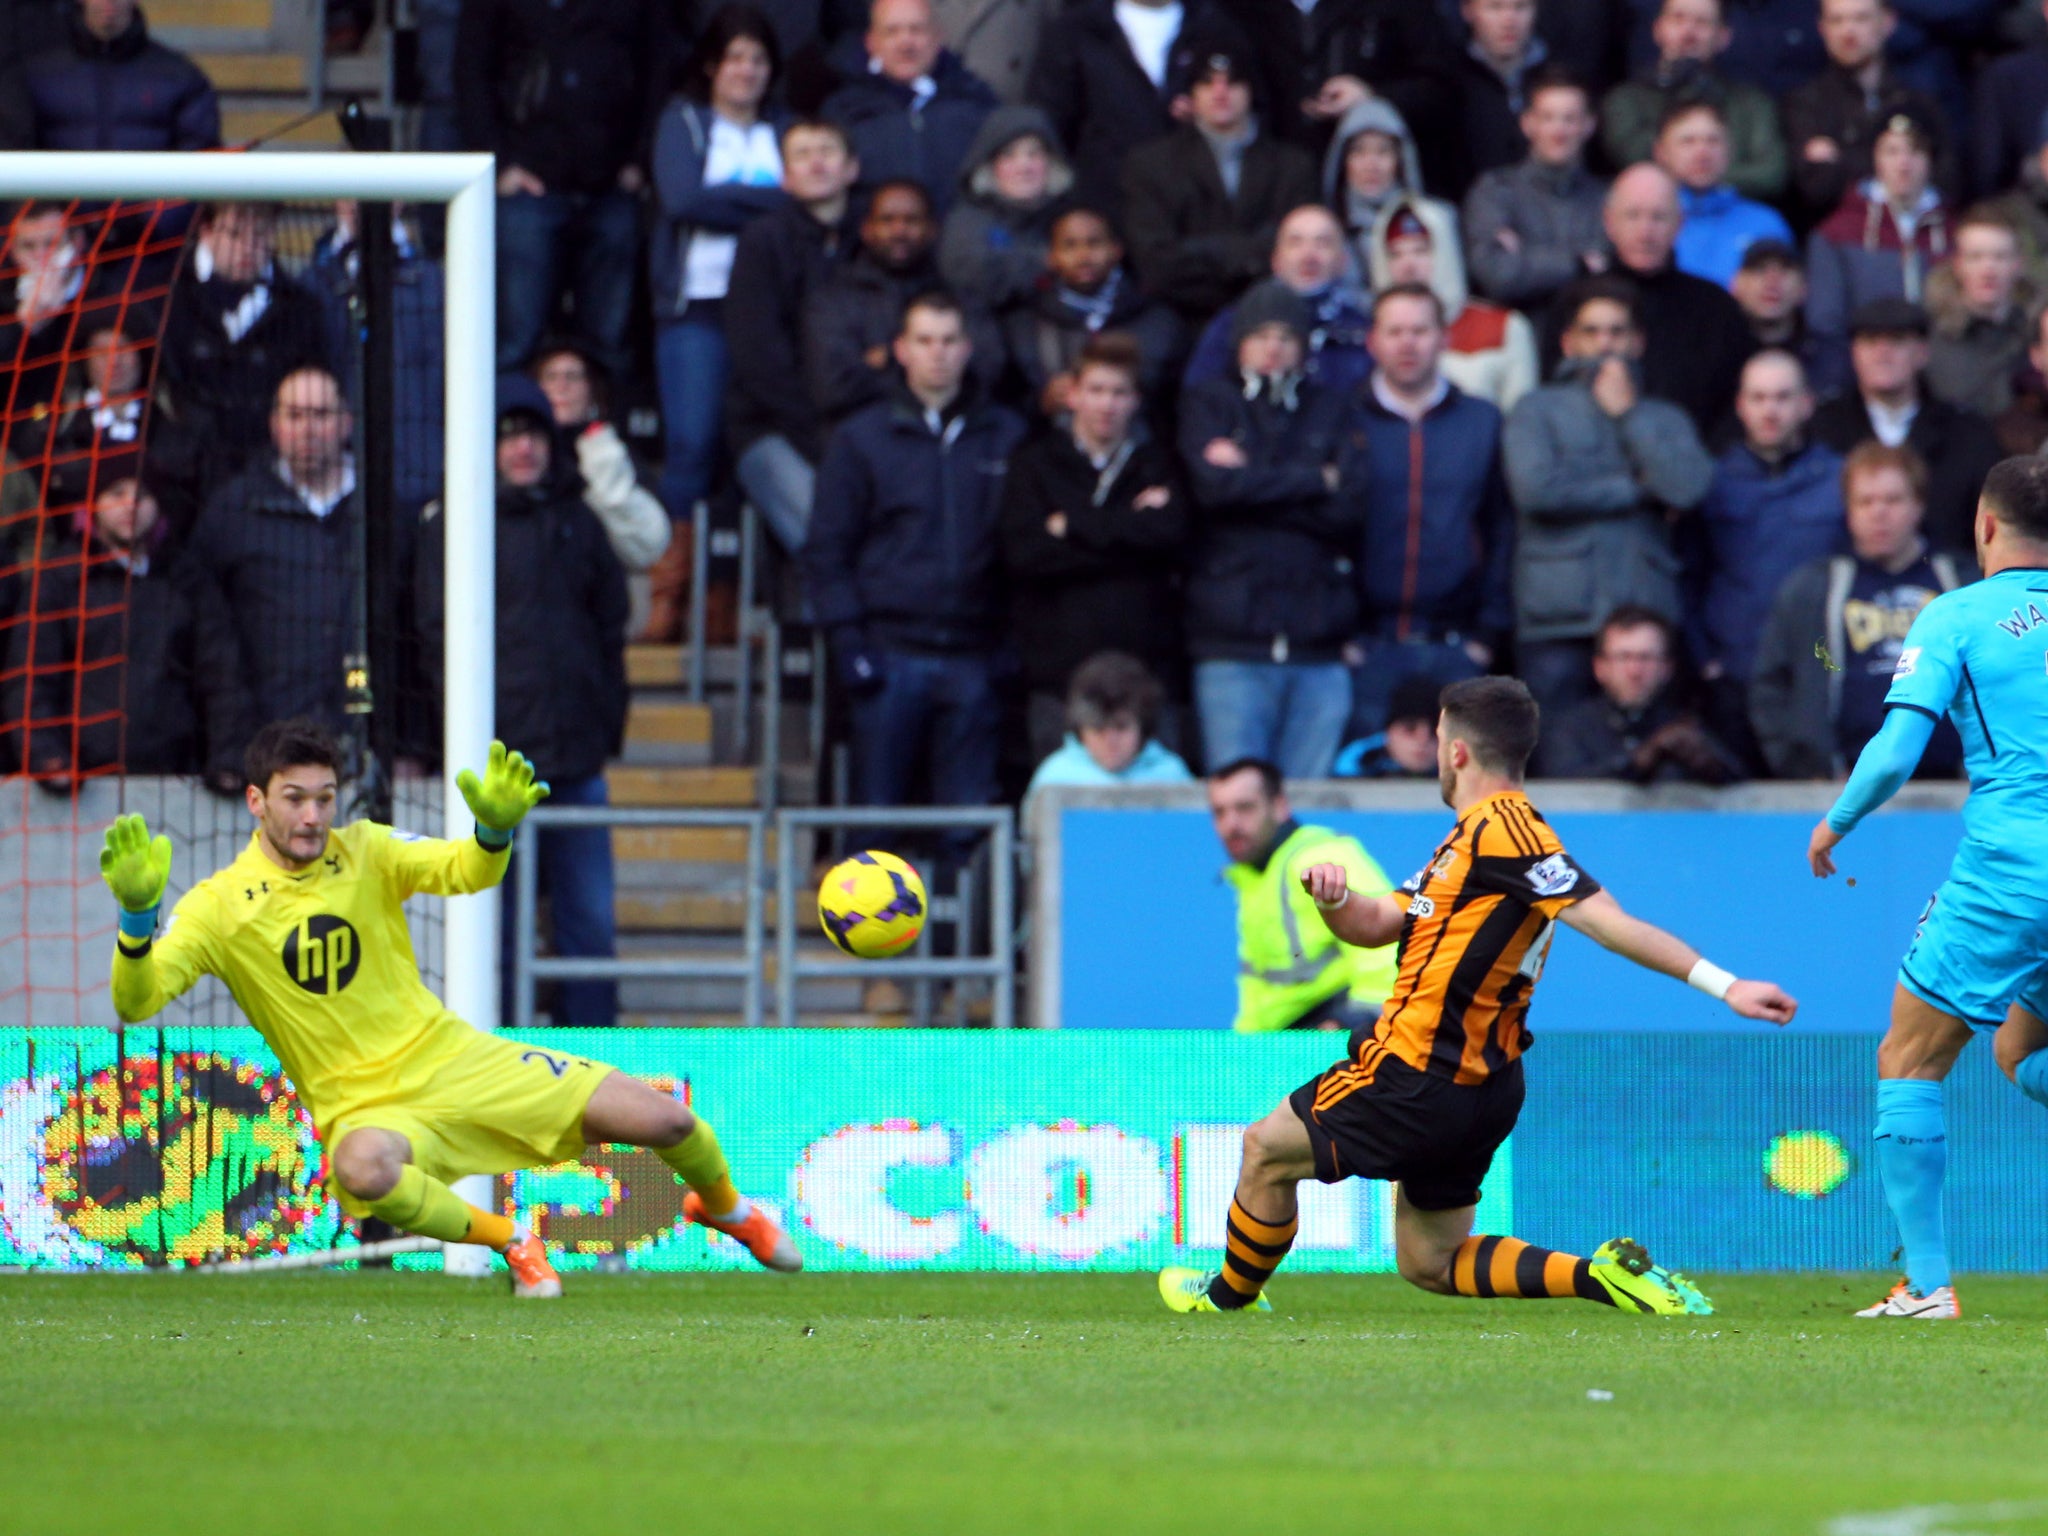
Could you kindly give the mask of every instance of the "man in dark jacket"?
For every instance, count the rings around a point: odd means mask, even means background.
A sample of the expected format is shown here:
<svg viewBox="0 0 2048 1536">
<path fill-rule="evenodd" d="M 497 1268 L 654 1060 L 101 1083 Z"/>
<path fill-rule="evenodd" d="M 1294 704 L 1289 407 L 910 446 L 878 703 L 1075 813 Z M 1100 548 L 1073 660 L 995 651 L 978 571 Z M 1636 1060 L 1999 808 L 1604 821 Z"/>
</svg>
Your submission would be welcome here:
<svg viewBox="0 0 2048 1536">
<path fill-rule="evenodd" d="M 2031 45 L 1986 63 L 1977 75 L 1972 114 L 1971 185 L 1979 196 L 2019 184 L 2025 164 L 2034 158 L 2039 145 L 2043 105 L 2048 102 L 2048 41 L 2037 34 Z"/>
<path fill-rule="evenodd" d="M 1135 264 L 1147 285 L 1194 323 L 1201 324 L 1265 272 L 1280 220 L 1294 207 L 1316 201 L 1315 169 L 1305 150 L 1265 133 L 1254 112 L 1251 61 L 1199 35 L 1185 38 L 1175 68 L 1188 82 L 1190 117 L 1169 136 L 1136 149 L 1125 159 L 1123 172 L 1125 223 Z"/>
<path fill-rule="evenodd" d="M 257 712 L 264 718 L 310 717 L 337 731 L 346 726 L 346 656 L 365 649 L 358 621 L 360 495 L 350 444 L 354 423 L 336 378 L 322 367 L 294 369 L 277 386 L 268 419 L 272 452 L 215 491 L 192 534 L 192 553 L 221 592 L 234 625 L 242 674 Z"/>
<path fill-rule="evenodd" d="M 16 57 L 19 61 L 0 83 L 0 149 L 157 151 L 216 149 L 222 141 L 217 95 L 204 73 L 185 55 L 152 40 L 134 0 L 80 0 L 63 43 Z"/>
<path fill-rule="evenodd" d="M 1784 191 L 1787 177 L 1787 156 L 1775 101 L 1762 88 L 1722 74 L 1719 59 L 1734 39 L 1721 0 L 1662 0 L 1652 30 L 1658 57 L 1608 93 L 1601 105 L 1602 138 L 1610 163 L 1623 166 L 1650 158 L 1666 114 L 1673 106 L 1699 101 L 1712 103 L 1723 115 L 1729 145 L 1728 184 L 1745 197 L 1772 202 Z"/>
<path fill-rule="evenodd" d="M 1747 320 L 1726 289 L 1678 269 L 1673 255 L 1683 217 L 1676 181 L 1660 167 L 1647 164 L 1631 167 L 1618 176 L 1608 192 L 1603 218 L 1613 260 L 1607 270 L 1634 283 L 1645 343 L 1640 362 L 1645 392 L 1683 407 L 1704 439 L 1716 440 L 1729 420 L 1742 366 L 1754 347 Z M 1559 305 L 1546 316 L 1541 356 L 1547 361 L 1557 356 L 1559 339 L 1570 318 Z"/>
<path fill-rule="evenodd" d="M 1509 415 L 1503 433 L 1504 468 L 1519 517 L 1515 578 L 1517 672 L 1546 712 L 1556 714 L 1588 693 L 1593 639 L 1606 615 L 1624 604 L 1647 607 L 1674 623 L 1679 615 L 1678 559 L 1670 540 L 1673 515 L 1696 507 L 1712 483 L 1712 462 L 1688 416 L 1675 405 L 1650 394 L 1640 365 L 1644 343 L 1635 293 L 1624 279 L 1584 278 L 1561 295 L 1558 308 L 1567 316 L 1563 361 L 1553 381 L 1523 398 Z"/>
<path fill-rule="evenodd" d="M 829 429 L 888 394 L 895 362 L 893 351 L 905 304 L 916 295 L 942 286 L 935 256 L 938 231 L 929 199 L 918 182 L 895 179 L 877 188 L 860 227 L 860 247 L 851 260 L 817 286 L 807 302 L 804 332 L 805 375 L 813 405 Z M 978 307 L 962 305 L 975 351 L 969 369 L 986 388 L 1002 375 L 1002 347 L 992 321 Z"/>
<path fill-rule="evenodd" d="M 151 427 L 151 465 L 164 479 L 156 488 L 175 534 L 184 532 L 218 486 L 271 448 L 270 409 L 281 379 L 300 365 L 329 366 L 327 324 L 318 297 L 276 262 L 277 208 L 269 204 L 217 204 L 199 213 L 197 237 L 170 297 L 158 364 L 165 409 Z"/>
<path fill-rule="evenodd" d="M 1844 538 L 1839 454 L 1807 437 L 1814 405 L 1800 362 L 1787 351 L 1759 352 L 1745 367 L 1736 407 L 1744 438 L 1719 456 L 1711 489 L 1701 507 L 1689 581 L 1688 628 L 1692 651 L 1705 686 L 1708 719 L 1716 733 L 1747 760 L 1754 759 L 1747 695 L 1758 640 L 1779 587 L 1796 567 L 1834 551 Z"/>
<path fill-rule="evenodd" d="M 1178 585 L 1190 522 L 1170 450 L 1152 441 L 1139 418 L 1143 359 L 1135 339 L 1111 331 L 1085 344 L 1073 369 L 1070 427 L 1047 432 L 1012 455 L 1001 509 L 1003 562 L 1010 590 L 1013 637 L 1029 693 L 1027 704 L 1033 759 L 1040 760 L 1059 746 L 1065 729 L 1065 691 L 1076 667 L 1102 650 L 1137 656 L 1173 699 L 1183 698 L 1185 666 Z"/>
<path fill-rule="evenodd" d="M 1357 681 L 1353 733 L 1381 730 L 1392 693 L 1404 678 L 1421 673 L 1446 684 L 1484 672 L 1512 628 L 1513 512 L 1500 462 L 1501 413 L 1490 403 L 1465 395 L 1443 377 L 1439 366 L 1446 342 L 1441 299 L 1425 285 L 1402 283 L 1377 294 L 1369 342 L 1376 367 L 1370 381 L 1354 394 L 1350 456 L 1345 463 L 1341 498 L 1358 502 L 1363 526 L 1358 572 L 1368 639 Z"/>
<path fill-rule="evenodd" d="M 1271 275 L 1297 293 L 1309 305 L 1314 319 L 1304 371 L 1326 390 L 1348 396 L 1364 382 L 1373 365 L 1365 344 L 1369 321 L 1366 300 L 1351 274 L 1343 227 L 1333 212 L 1322 204 L 1310 204 L 1288 211 L 1276 231 L 1270 262 Z M 1185 388 L 1235 372 L 1233 311 L 1227 306 L 1204 329 L 1189 359 L 1182 381 Z"/>
<path fill-rule="evenodd" d="M 1354 567 L 1363 521 L 1361 499 L 1340 492 L 1346 401 L 1319 388 L 1302 374 L 1310 316 L 1300 296 L 1273 280 L 1247 293 L 1236 314 L 1236 373 L 1189 390 L 1182 401 L 1179 445 L 1198 511 L 1196 544 L 1187 591 L 1189 650 L 1195 661 L 1195 690 L 1206 757 L 1213 765 L 1249 756 L 1280 764 L 1288 777 L 1314 778 L 1328 775 L 1353 703 L 1342 647 L 1356 635 L 1360 608 Z"/>
<path fill-rule="evenodd" d="M 1677 646 L 1675 628 L 1663 614 L 1648 608 L 1628 604 L 1609 614 L 1598 632 L 1591 664 L 1597 691 L 1576 705 L 1562 711 L 1543 732 L 1532 771 L 1538 778 L 1615 779 L 1641 785 L 1689 782 L 1723 785 L 1743 777 L 1741 763 L 1673 693 Z"/>
<path fill-rule="evenodd" d="M 159 509 L 140 482 L 132 454 L 104 464 L 90 532 L 83 540 L 67 541 L 38 571 L 33 619 L 15 631 L 7 696 L 0 700 L 0 720 L 27 722 L 31 733 L 27 769 L 50 788 L 66 788 L 79 777 L 103 771 L 143 774 L 205 774 L 210 784 L 231 793 L 240 789 L 239 760 L 250 715 L 240 662 L 224 605 L 204 573 L 190 559 L 156 550 Z"/>
<path fill-rule="evenodd" d="M 1460 199 L 1480 173 L 1520 163 L 1529 148 L 1519 121 L 1527 107 L 1527 85 L 1547 60 L 1548 46 L 1537 34 L 1536 0 L 1462 0 L 1461 9 L 1469 39 L 1458 62 L 1457 90 L 1462 106 L 1457 133 L 1463 152 L 1456 176 L 1442 190 Z"/>
<path fill-rule="evenodd" d="M 749 224 L 740 235 L 723 312 L 731 359 L 725 419 L 737 480 L 787 552 L 801 546 L 810 517 L 816 463 L 823 450 L 823 423 L 808 389 L 804 387 L 804 318 L 811 294 L 857 249 L 857 224 L 850 213 L 849 194 L 859 172 L 844 130 L 835 124 L 798 120 L 782 133 L 783 186 L 791 201 Z"/>
<path fill-rule="evenodd" d="M 830 637 L 838 677 L 852 699 L 852 752 L 856 795 L 868 805 L 905 805 L 924 769 L 932 804 L 986 805 L 996 794 L 999 720 L 995 675 L 1003 618 L 998 582 L 1000 504 L 1008 459 L 1025 433 L 1021 419 L 984 399 L 969 375 L 973 341 L 957 300 L 927 293 L 906 307 L 891 351 L 903 374 L 885 398 L 858 411 L 835 433 L 821 465 L 814 520 L 800 557 L 817 621 Z"/>
<path fill-rule="evenodd" d="M 1911 449 L 1866 442 L 1850 451 L 1843 472 L 1849 549 L 1803 565 L 1786 580 L 1776 598 L 1757 651 L 1750 701 L 1752 724 L 1773 776 L 1794 779 L 1829 779 L 1843 776 L 1884 719 L 1886 697 L 1912 621 L 1933 597 L 1975 578 L 1974 564 L 1931 548 L 1920 532 L 1928 485 L 1927 467 Z M 1953 777 L 1961 762 L 1961 745 L 1952 725 L 1943 720 L 1920 763 L 1918 777 Z"/>
<path fill-rule="evenodd" d="M 1184 40 L 1194 35 L 1231 40 L 1232 47 L 1248 51 L 1249 45 L 1209 0 L 1183 4 L 1176 0 L 1081 0 L 1056 16 L 1046 28 L 1033 68 L 1028 95 L 1048 113 L 1062 141 L 1072 152 L 1078 199 L 1113 215 L 1121 210 L 1120 165 L 1131 150 L 1168 135 L 1176 125 L 1172 105 L 1186 83 L 1174 77 L 1171 65 Z"/>
<path fill-rule="evenodd" d="M 1897 22 L 1887 0 L 1821 0 L 1819 30 L 1830 60 L 1824 71 L 1782 99 L 1785 138 L 1792 168 L 1791 186 L 1807 223 L 1816 222 L 1834 211 L 1847 191 L 1872 176 L 1875 139 L 1891 117 L 1902 113 L 1936 128 L 1934 181 L 1952 202 L 1959 192 L 1953 135 L 1937 102 L 1901 81 L 1885 57 L 1885 46 Z"/>
<path fill-rule="evenodd" d="M 924 188 L 941 218 L 956 195 L 961 167 L 976 133 L 999 102 L 994 91 L 943 45 L 932 17 L 930 0 L 876 0 L 869 14 L 864 71 L 848 79 L 824 104 L 823 116 L 846 127 L 860 163 L 863 186 L 873 187 L 890 180 L 911 180 Z"/>
<path fill-rule="evenodd" d="M 1453 184 L 1463 152 L 1458 139 L 1457 44 L 1433 5 L 1405 0 L 1321 0 L 1308 7 L 1291 0 L 1223 0 L 1223 8 L 1257 50 L 1260 89 L 1268 122 L 1275 134 L 1320 155 L 1335 124 L 1370 91 L 1392 103 L 1417 137 L 1421 148 L 1425 184 L 1430 190 Z"/>
<path fill-rule="evenodd" d="M 496 562 L 496 729 L 518 741 L 550 788 L 551 805 L 602 806 L 608 802 L 604 765 L 622 746 L 628 699 L 623 657 L 627 599 L 624 574 L 597 519 L 583 503 L 575 467 L 553 455 L 553 417 L 541 388 L 521 375 L 498 383 Z M 554 954 L 565 957 L 611 957 L 616 951 L 611 833 L 605 828 L 542 829 L 532 849 L 552 916 Z M 429 669 L 437 690 L 442 680 L 444 520 L 430 507 L 414 598 Z M 552 1022 L 587 1027 L 616 1023 L 616 985 L 606 980 L 562 981 Z M 509 920 L 503 926 L 505 980 L 509 984 L 514 930 Z"/>
<path fill-rule="evenodd" d="M 654 0 L 463 0 L 455 65 L 456 101 L 464 148 L 497 155 L 498 367 L 503 372 L 525 367 L 567 290 L 573 295 L 574 325 L 615 377 L 624 377 L 631 360 L 626 337 L 640 242 L 637 194 L 646 182 L 642 161 L 652 122 L 656 64 L 665 57 L 664 9 Z"/>
<path fill-rule="evenodd" d="M 1743 254 L 1730 288 L 1750 328 L 1752 341 L 1759 349 L 1772 348 L 1791 352 L 1801 361 L 1810 393 L 1817 399 L 1831 395 L 1848 383 L 1847 361 L 1840 349 L 1808 330 L 1804 310 L 1807 288 L 1804 259 L 1794 246 L 1779 239 L 1761 239 L 1750 245 Z"/>
<path fill-rule="evenodd" d="M 1818 408 L 1813 419 L 1813 436 L 1842 455 L 1867 439 L 1912 448 L 1928 467 L 1925 532 L 1935 548 L 1966 555 L 1975 551 L 1973 528 L 1978 496 L 1987 473 L 2000 456 L 1995 433 L 1985 419 L 1942 402 L 1926 391 L 1921 375 L 1929 360 L 1928 323 L 1920 308 L 1902 299 L 1880 299 L 1862 306 L 1852 318 L 1850 356 L 1854 385 Z"/>
<path fill-rule="evenodd" d="M 998 315 L 1006 361 L 1029 409 L 1049 419 L 1066 414 L 1076 358 L 1092 338 L 1114 332 L 1126 334 L 1138 345 L 1140 356 L 1139 386 L 1155 423 L 1161 420 L 1173 370 L 1183 349 L 1183 329 L 1170 307 L 1146 294 L 1124 262 L 1124 250 L 1107 215 L 1087 206 L 1071 207 L 1053 223 L 1046 268 L 1030 295 Z"/>
</svg>

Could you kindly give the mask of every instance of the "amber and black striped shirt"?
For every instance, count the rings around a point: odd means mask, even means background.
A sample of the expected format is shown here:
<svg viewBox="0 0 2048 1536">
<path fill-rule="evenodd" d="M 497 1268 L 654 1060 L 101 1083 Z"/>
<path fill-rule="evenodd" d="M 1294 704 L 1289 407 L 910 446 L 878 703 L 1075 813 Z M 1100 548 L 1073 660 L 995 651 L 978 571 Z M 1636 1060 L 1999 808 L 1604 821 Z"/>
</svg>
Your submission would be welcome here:
<svg viewBox="0 0 2048 1536">
<path fill-rule="evenodd" d="M 1419 1071 L 1473 1085 L 1520 1056 L 1532 1039 L 1525 1024 L 1530 998 L 1546 959 L 1558 913 L 1602 888 L 1565 851 L 1552 829 L 1521 791 L 1494 795 L 1467 810 L 1425 869 L 1403 887 L 1410 898 L 1401 936 L 1398 977 L 1373 1035 L 1361 1044 L 1356 1062 L 1361 1082 L 1369 1082 L 1380 1061 L 1390 1054 Z"/>
</svg>

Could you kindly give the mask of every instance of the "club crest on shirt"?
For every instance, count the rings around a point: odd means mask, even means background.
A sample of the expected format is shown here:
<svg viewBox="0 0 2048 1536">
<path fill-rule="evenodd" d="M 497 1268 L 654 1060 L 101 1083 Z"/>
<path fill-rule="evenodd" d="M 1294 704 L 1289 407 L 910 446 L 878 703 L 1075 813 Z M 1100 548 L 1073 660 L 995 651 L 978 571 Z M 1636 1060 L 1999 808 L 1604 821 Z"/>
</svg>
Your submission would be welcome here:
<svg viewBox="0 0 2048 1536">
<path fill-rule="evenodd" d="M 1456 850 L 1451 848 L 1444 848 L 1426 871 L 1428 878 L 1447 878 L 1456 861 Z"/>
<path fill-rule="evenodd" d="M 294 926 L 286 935 L 281 956 L 286 973 L 302 990 L 320 996 L 334 996 L 345 990 L 357 973 L 362 952 L 356 931 L 346 920 L 329 914 L 313 914 Z"/>
<path fill-rule="evenodd" d="M 1575 886 L 1579 878 L 1579 872 L 1562 852 L 1548 856 L 1530 867 L 1525 876 L 1540 897 L 1552 897 L 1564 894 Z"/>
</svg>

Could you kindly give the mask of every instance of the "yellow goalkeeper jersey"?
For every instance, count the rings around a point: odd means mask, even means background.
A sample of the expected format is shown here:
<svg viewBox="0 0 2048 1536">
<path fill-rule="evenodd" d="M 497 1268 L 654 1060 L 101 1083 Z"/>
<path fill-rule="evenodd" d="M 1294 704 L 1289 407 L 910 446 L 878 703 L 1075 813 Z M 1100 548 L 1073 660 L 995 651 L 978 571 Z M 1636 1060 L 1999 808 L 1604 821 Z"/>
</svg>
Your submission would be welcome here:
<svg viewBox="0 0 2048 1536">
<path fill-rule="evenodd" d="M 326 1126 L 358 1102 L 403 1099 L 479 1032 L 445 1008 L 421 980 L 402 903 L 416 893 L 451 895 L 487 890 L 504 876 L 510 851 L 492 853 L 473 839 L 455 842 L 413 836 L 370 821 L 331 831 L 325 855 L 298 875 L 287 872 L 263 854 L 255 838 L 231 864 L 187 892 L 150 948 L 136 958 L 117 945 L 111 973 L 115 1011 L 127 1023 L 150 1018 L 208 973 L 221 979 L 275 1053 L 318 1125 Z"/>
</svg>

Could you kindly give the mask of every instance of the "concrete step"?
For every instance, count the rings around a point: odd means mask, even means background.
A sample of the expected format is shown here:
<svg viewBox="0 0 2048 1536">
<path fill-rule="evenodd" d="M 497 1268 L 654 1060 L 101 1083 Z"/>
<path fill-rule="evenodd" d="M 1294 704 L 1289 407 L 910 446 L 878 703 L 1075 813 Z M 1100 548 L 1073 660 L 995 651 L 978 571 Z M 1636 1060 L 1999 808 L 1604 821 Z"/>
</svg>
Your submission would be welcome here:
<svg viewBox="0 0 2048 1536">
<path fill-rule="evenodd" d="M 760 802 L 758 771 L 746 767 L 660 766 L 630 764 L 616 764 L 606 772 L 611 804 L 627 806 L 751 808 Z"/>
<path fill-rule="evenodd" d="M 275 23 L 271 0 L 149 0 L 146 11 L 150 33 L 155 36 L 167 31 L 205 31 L 232 30 L 270 33 Z"/>
<path fill-rule="evenodd" d="M 634 878 L 635 868 L 629 865 L 617 868 L 615 908 L 617 928 L 622 932 L 684 934 L 696 933 L 737 934 L 743 929 L 746 909 L 745 897 L 738 891 L 676 889 L 670 885 L 650 885 Z M 798 896 L 799 932 L 809 935 L 821 932 L 814 893 L 807 890 Z M 764 926 L 772 931 L 779 910 L 773 897 L 763 897 L 761 907 Z"/>
<path fill-rule="evenodd" d="M 301 115 L 304 109 L 298 107 L 276 108 L 223 109 L 222 120 L 223 141 L 230 146 L 238 146 L 276 133 Z M 267 141 L 271 146 L 298 149 L 339 149 L 346 145 L 337 121 L 331 113 L 325 113 Z"/>
<path fill-rule="evenodd" d="M 613 833 L 614 858 L 620 860 L 737 867 L 745 861 L 748 839 L 744 829 L 680 827 L 619 829 Z M 765 840 L 767 858 L 774 857 L 774 839 L 771 833 Z"/>
<path fill-rule="evenodd" d="M 630 706 L 622 760 L 629 764 L 655 766 L 707 766 L 712 760 L 713 716 L 709 705 L 636 698 Z"/>
<path fill-rule="evenodd" d="M 240 93 L 305 94 L 307 86 L 304 56 L 296 52 L 270 51 L 235 51 L 231 52 L 203 52 L 195 55 L 194 60 L 221 94 Z"/>
</svg>

